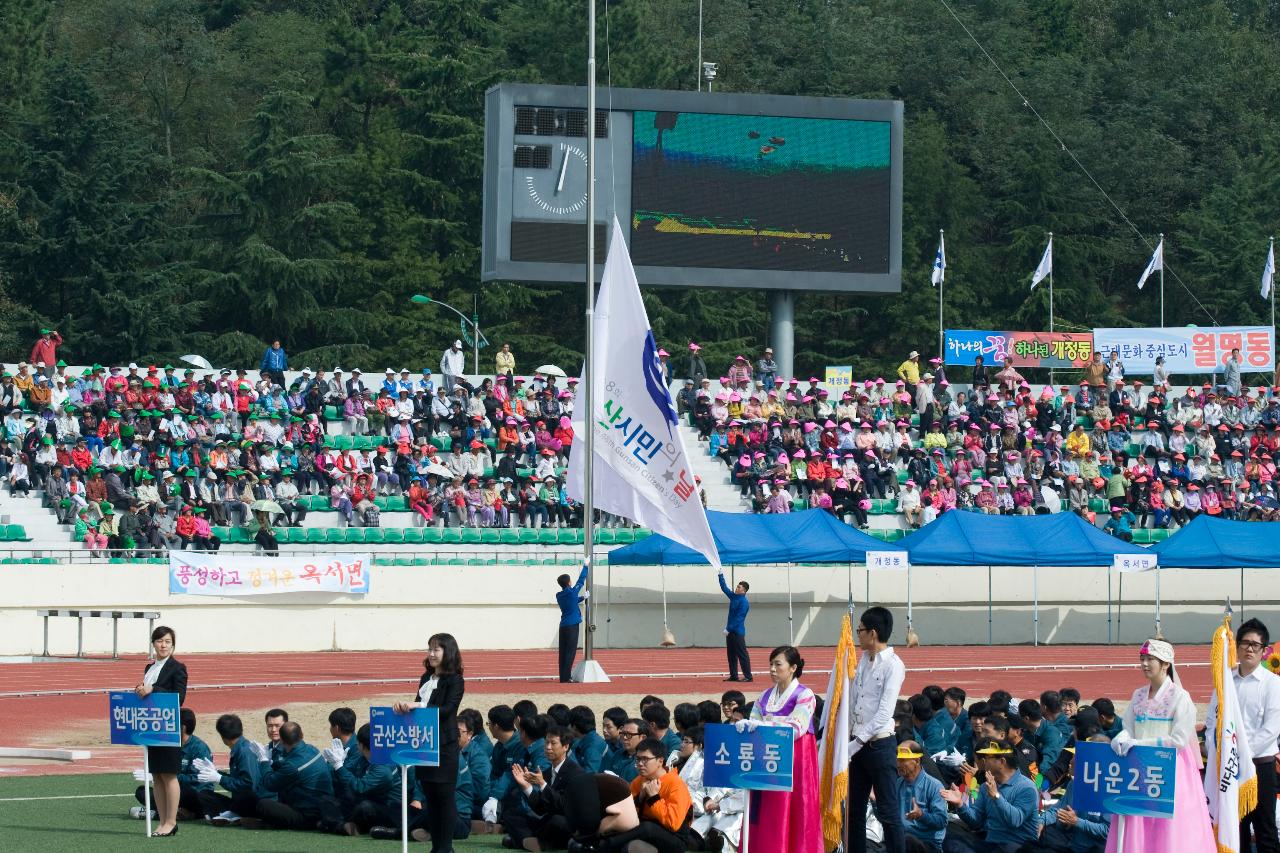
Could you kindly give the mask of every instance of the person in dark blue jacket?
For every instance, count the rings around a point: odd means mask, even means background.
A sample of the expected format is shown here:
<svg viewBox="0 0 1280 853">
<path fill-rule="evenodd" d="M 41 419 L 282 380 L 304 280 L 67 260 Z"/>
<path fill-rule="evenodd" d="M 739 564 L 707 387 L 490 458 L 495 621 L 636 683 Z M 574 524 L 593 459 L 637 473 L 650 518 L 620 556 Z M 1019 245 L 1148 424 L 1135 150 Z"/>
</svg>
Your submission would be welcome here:
<svg viewBox="0 0 1280 853">
<path fill-rule="evenodd" d="M 569 727 L 573 735 L 572 746 L 572 755 L 576 763 L 586 771 L 590 773 L 600 772 L 609 746 L 596 730 L 596 721 L 594 711 L 588 706 L 580 705 L 572 708 L 569 713 Z"/>
<path fill-rule="evenodd" d="M 217 793 L 211 788 L 200 793 L 199 798 L 203 814 L 210 819 L 214 826 L 226 826 L 238 823 L 241 815 L 250 816 L 255 815 L 258 798 L 256 791 L 259 783 L 260 765 L 254 752 L 243 735 L 243 723 L 237 715 L 224 714 L 215 722 L 215 729 L 222 741 L 231 750 L 227 774 L 219 773 L 209 761 L 200 771 L 201 780 L 221 785 L 229 796 Z"/>
<path fill-rule="evenodd" d="M 563 683 L 572 682 L 572 670 L 577 648 L 582 617 L 580 604 L 586 597 L 584 589 L 588 571 L 585 564 L 575 584 L 570 585 L 570 576 L 566 574 L 559 575 L 557 581 L 561 589 L 555 596 L 561 612 L 559 631 L 559 681 Z"/>
<path fill-rule="evenodd" d="M 288 370 L 288 362 L 287 355 L 280 341 L 277 339 L 265 350 L 259 366 L 260 373 L 269 376 L 274 384 L 278 385 L 282 388 L 286 387 L 284 371 Z"/>
<path fill-rule="evenodd" d="M 734 590 L 729 589 L 722 572 L 718 576 L 720 587 L 729 600 L 729 609 L 725 631 L 729 676 L 725 681 L 753 681 L 750 663 L 745 638 L 745 622 L 750 606 L 747 596 L 749 585 L 746 581 L 739 581 Z M 739 679 L 739 668 L 743 676 Z"/>
</svg>

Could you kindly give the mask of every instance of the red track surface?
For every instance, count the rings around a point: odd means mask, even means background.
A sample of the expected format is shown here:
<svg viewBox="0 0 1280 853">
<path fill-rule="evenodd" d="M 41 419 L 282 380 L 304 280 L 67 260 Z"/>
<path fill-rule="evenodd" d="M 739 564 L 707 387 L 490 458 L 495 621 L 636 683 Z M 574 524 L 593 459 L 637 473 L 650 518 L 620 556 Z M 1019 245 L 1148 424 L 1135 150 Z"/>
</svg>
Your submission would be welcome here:
<svg viewBox="0 0 1280 853">
<path fill-rule="evenodd" d="M 192 675 L 187 704 L 198 714 L 220 714 L 231 700 L 238 706 L 271 705 L 285 700 L 302 702 L 410 692 L 421 671 L 422 652 L 349 652 L 329 653 L 182 656 Z M 931 683 L 960 686 L 975 698 L 1003 688 L 1020 697 L 1036 696 L 1043 690 L 1073 685 L 1088 699 L 1103 695 L 1125 701 L 1139 682 L 1135 648 L 1114 646 L 995 646 L 898 648 L 909 670 L 904 691 L 910 694 Z M 573 696 L 591 694 L 702 693 L 715 698 L 723 691 L 724 653 L 720 649 L 598 650 L 597 657 L 613 682 L 593 685 L 561 685 L 554 679 L 555 651 L 474 651 L 465 654 L 468 694 L 522 693 L 558 695 L 571 705 Z M 105 715 L 106 690 L 128 688 L 139 682 L 145 659 L 134 657 L 113 661 L 68 661 L 0 665 L 0 716 L 7 732 L 23 732 L 25 744 L 59 744 L 58 731 L 89 724 Z M 93 772 L 136 764 L 136 749 L 122 748 L 124 754 L 95 749 L 93 761 L 71 765 L 35 765 L 0 768 L 5 773 Z M 1208 647 L 1179 647 L 1180 678 L 1198 703 L 1209 700 Z M 803 648 L 808 664 L 807 684 L 824 691 L 834 652 L 833 648 Z M 761 673 L 768 649 L 752 649 L 751 655 Z M 754 686 L 764 688 L 759 675 Z"/>
</svg>

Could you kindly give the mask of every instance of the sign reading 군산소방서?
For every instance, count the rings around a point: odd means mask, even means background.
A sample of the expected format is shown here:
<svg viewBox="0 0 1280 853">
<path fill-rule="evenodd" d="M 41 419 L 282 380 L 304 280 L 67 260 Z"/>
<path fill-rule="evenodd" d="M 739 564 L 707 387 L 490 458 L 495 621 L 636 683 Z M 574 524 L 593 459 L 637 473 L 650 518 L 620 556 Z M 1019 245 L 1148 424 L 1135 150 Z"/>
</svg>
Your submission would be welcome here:
<svg viewBox="0 0 1280 853">
<path fill-rule="evenodd" d="M 370 763 L 381 764 L 440 766 L 439 708 L 418 708 L 404 714 L 396 714 L 391 707 L 370 707 Z"/>
<path fill-rule="evenodd" d="M 793 730 L 788 726 L 760 726 L 753 731 L 738 732 L 732 724 L 713 724 L 706 726 L 704 753 L 704 783 L 709 787 L 724 787 L 760 790 L 791 791 L 793 783 Z"/>
<path fill-rule="evenodd" d="M 1172 817 L 1174 812 L 1176 750 L 1171 747 L 1132 747 L 1125 756 L 1116 755 L 1108 743 L 1079 742 L 1076 747 L 1072 808 L 1077 812 L 1102 812 L 1110 814 L 1165 818 Z"/>
<path fill-rule="evenodd" d="M 109 693 L 109 716 L 111 743 L 115 745 L 148 746 L 181 746 L 179 699 L 176 693 L 153 693 L 142 699 L 131 691 L 119 691 Z"/>
</svg>

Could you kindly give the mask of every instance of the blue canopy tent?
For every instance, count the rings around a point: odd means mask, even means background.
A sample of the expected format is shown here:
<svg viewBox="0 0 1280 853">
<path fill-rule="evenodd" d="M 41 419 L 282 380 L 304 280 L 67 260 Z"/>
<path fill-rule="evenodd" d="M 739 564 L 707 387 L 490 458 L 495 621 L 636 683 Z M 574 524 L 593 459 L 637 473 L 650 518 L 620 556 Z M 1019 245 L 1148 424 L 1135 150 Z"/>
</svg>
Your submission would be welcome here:
<svg viewBox="0 0 1280 853">
<path fill-rule="evenodd" d="M 1111 566 L 1115 554 L 1146 554 L 1145 548 L 1111 536 L 1073 513 L 1065 512 L 1044 515 L 1004 516 L 952 510 L 901 541 L 915 565 L 984 565 L 988 567 L 988 604 L 989 644 L 992 640 L 993 626 L 991 565 L 1033 566 L 1033 609 L 1034 641 L 1038 646 L 1038 569 L 1039 565 L 1062 566 Z M 1110 578 L 1108 574 L 1108 622 L 1110 626 Z"/>
<path fill-rule="evenodd" d="M 1272 524 L 1226 520 L 1202 514 L 1171 536 L 1150 549 L 1156 554 L 1162 567 L 1239 570 L 1239 593 L 1242 606 L 1245 599 L 1245 568 L 1280 568 L 1280 541 Z"/>
<path fill-rule="evenodd" d="M 891 545 L 848 526 L 823 510 L 814 509 L 801 512 L 781 514 L 750 514 L 707 511 L 707 517 L 722 563 L 733 565 L 762 564 L 844 563 L 865 562 L 867 551 L 886 550 L 901 550 L 901 546 Z M 664 536 L 655 534 L 641 541 L 609 552 L 607 561 L 612 565 L 704 565 L 709 562 L 699 553 Z M 788 622 L 794 626 L 789 576 L 788 572 Z M 663 593 L 665 610 L 665 579 L 663 575 Z"/>
</svg>

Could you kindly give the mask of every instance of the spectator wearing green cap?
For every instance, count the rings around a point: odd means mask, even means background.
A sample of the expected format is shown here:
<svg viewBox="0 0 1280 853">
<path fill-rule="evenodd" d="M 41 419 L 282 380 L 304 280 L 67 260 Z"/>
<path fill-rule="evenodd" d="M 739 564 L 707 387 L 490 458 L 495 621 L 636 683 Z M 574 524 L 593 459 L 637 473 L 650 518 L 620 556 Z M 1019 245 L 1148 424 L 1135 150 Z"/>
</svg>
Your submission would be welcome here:
<svg viewBox="0 0 1280 853">
<path fill-rule="evenodd" d="M 39 337 L 33 345 L 30 356 L 30 363 L 35 364 L 42 362 L 46 365 L 47 376 L 52 377 L 54 368 L 57 362 L 57 347 L 63 343 L 63 338 L 56 330 L 41 328 Z"/>
<path fill-rule="evenodd" d="M 97 557 L 103 556 L 108 544 L 108 539 L 105 534 L 101 533 L 88 508 L 81 508 L 77 515 L 73 534 L 75 539 L 84 543 L 90 550 L 92 556 Z"/>
</svg>

